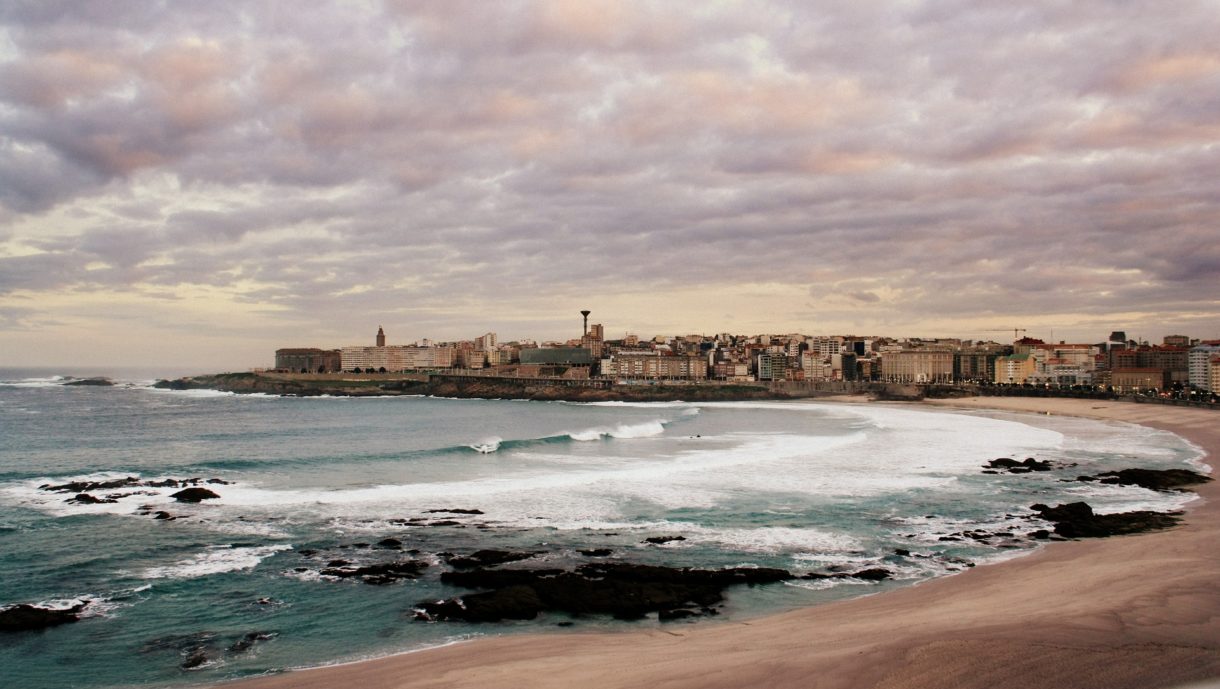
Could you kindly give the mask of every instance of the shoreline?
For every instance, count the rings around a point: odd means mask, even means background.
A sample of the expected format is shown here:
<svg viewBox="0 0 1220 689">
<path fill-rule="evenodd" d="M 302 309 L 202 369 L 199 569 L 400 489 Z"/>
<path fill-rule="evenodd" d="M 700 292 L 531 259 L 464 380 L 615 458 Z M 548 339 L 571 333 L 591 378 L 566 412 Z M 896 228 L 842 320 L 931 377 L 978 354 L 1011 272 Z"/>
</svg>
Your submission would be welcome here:
<svg viewBox="0 0 1220 689">
<path fill-rule="evenodd" d="M 913 689 L 953 687 L 1171 687 L 1220 677 L 1220 481 L 1199 486 L 1182 525 L 1164 532 L 1049 544 L 1033 554 L 888 592 L 753 619 L 664 630 L 493 637 L 366 660 L 225 683 L 219 686 L 255 689 L 326 687 L 354 683 L 365 689 L 400 687 L 688 687 L 876 687 Z M 1204 450 L 1207 464 L 1220 455 L 1220 431 L 1210 410 L 1056 398 L 966 398 L 925 401 L 928 405 L 965 409 L 1044 413 L 1131 422 L 1177 433 Z"/>
</svg>

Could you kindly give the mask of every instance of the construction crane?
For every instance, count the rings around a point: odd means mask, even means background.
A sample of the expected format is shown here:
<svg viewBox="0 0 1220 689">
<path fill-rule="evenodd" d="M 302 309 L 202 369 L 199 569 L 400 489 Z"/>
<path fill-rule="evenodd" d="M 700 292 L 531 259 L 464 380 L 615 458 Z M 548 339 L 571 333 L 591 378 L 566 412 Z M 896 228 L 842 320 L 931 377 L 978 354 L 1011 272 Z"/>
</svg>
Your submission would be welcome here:
<svg viewBox="0 0 1220 689">
<path fill-rule="evenodd" d="M 1025 333 L 1027 329 L 1021 328 L 1003 328 L 1001 329 L 986 329 L 982 331 L 987 332 L 1006 332 L 1012 329 L 1014 342 L 1019 338 L 1019 333 Z"/>
</svg>

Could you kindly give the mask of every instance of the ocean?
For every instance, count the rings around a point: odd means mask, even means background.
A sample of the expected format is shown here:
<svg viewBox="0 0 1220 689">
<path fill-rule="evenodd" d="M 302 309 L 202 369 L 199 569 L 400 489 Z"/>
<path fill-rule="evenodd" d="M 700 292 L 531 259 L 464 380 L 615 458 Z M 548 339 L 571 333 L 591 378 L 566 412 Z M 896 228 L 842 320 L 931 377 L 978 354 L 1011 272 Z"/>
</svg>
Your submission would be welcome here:
<svg viewBox="0 0 1220 689">
<path fill-rule="evenodd" d="M 1070 480 L 1080 475 L 1130 467 L 1203 469 L 1200 449 L 1167 431 L 1073 418 L 815 402 L 588 404 L 425 398 L 291 398 L 151 389 L 153 374 L 129 373 L 114 387 L 67 387 L 61 371 L 0 370 L 0 608 L 21 602 L 61 608 L 88 601 L 82 621 L 37 632 L 0 633 L 0 661 L 7 687 L 190 686 L 295 668 L 384 656 L 488 635 L 626 629 L 732 621 L 887 590 L 1027 553 L 1039 546 L 1024 535 L 1047 524 L 1031 519 L 1030 504 L 1085 500 L 1099 512 L 1182 509 L 1192 496 Z M 894 577 L 881 583 L 845 578 L 730 588 L 720 616 L 673 622 L 545 615 L 536 620 L 482 625 L 414 620 L 416 604 L 470 593 L 439 582 L 448 557 L 492 549 L 537 553 L 509 567 L 572 568 L 591 560 L 579 550 L 610 549 L 603 561 L 698 567 L 779 567 L 801 575 L 887 568 Z M 389 537 L 430 565 L 420 578 L 379 586 L 321 574 L 330 560 L 369 565 L 404 557 L 376 544 Z M 43 485 L 136 477 L 140 487 L 93 491 L 105 504 L 79 504 Z M 984 463 L 998 457 L 1049 459 L 1056 469 L 1020 475 L 982 473 Z M 172 500 L 176 488 L 142 484 L 198 477 L 221 498 L 190 505 Z M 953 536 L 973 529 L 1001 535 L 982 541 Z M 683 537 L 657 545 L 648 537 Z"/>
</svg>

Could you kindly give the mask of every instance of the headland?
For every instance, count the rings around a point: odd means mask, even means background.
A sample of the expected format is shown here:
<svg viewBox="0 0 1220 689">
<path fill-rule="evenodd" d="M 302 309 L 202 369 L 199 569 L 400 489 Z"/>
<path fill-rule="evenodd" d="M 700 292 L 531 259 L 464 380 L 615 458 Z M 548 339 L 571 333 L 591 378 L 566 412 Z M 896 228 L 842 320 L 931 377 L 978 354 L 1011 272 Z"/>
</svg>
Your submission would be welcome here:
<svg viewBox="0 0 1220 689">
<path fill-rule="evenodd" d="M 1052 543 L 1032 555 L 887 593 L 757 619 L 653 631 L 499 637 L 347 665 L 293 672 L 235 683 L 242 689 L 316 688 L 353 685 L 369 688 L 584 687 L 597 688 L 653 686 L 680 689 L 756 686 L 783 687 L 915 689 L 988 687 L 1117 689 L 1179 686 L 1220 679 L 1220 520 L 1220 482 L 1201 485 L 1182 526 L 1166 531 L 1093 540 Z M 1213 463 L 1220 450 L 1220 425 L 1213 410 L 1086 400 L 994 397 L 933 401 L 962 408 L 1079 416 L 1141 424 L 1174 432 L 1201 446 Z"/>
</svg>

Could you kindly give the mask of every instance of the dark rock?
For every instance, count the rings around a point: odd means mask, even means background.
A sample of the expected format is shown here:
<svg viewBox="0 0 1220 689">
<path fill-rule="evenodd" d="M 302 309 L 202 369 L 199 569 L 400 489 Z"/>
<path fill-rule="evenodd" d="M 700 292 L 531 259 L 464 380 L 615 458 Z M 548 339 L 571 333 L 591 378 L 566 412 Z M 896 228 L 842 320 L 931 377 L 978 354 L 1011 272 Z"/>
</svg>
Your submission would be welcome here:
<svg viewBox="0 0 1220 689">
<path fill-rule="evenodd" d="M 165 511 L 158 511 L 153 514 L 153 518 L 156 520 L 171 520 L 176 519 L 171 514 Z"/>
<path fill-rule="evenodd" d="M 62 384 L 66 386 L 93 386 L 106 387 L 113 386 L 114 382 L 110 379 L 105 377 L 93 377 L 89 378 L 71 380 Z"/>
<path fill-rule="evenodd" d="M 991 469 L 1006 469 L 1009 473 L 1020 474 L 1028 473 L 1032 471 L 1044 472 L 1052 470 L 1052 463 L 1048 460 L 1039 461 L 1031 457 L 1021 461 L 1010 458 L 1000 458 L 989 461 L 987 466 Z M 993 472 L 983 472 L 986 473 L 995 473 Z"/>
<path fill-rule="evenodd" d="M 61 492 L 82 493 L 94 491 L 109 490 L 139 486 L 139 479 L 134 476 L 107 481 L 79 481 L 58 485 L 42 484 L 39 489 L 54 492 Z"/>
<path fill-rule="evenodd" d="M 233 482 L 223 480 L 214 478 L 206 480 L 206 483 L 216 485 L 232 485 Z"/>
<path fill-rule="evenodd" d="M 393 538 L 388 538 L 380 540 L 376 545 L 380 548 L 393 549 L 401 549 L 402 543 L 400 540 Z"/>
<path fill-rule="evenodd" d="M 852 573 L 842 572 L 828 574 L 820 573 L 809 573 L 803 576 L 802 579 L 813 580 L 842 579 L 854 578 L 869 581 L 879 581 L 887 579 L 891 577 L 892 573 L 888 570 L 881 568 L 871 568 Z"/>
<path fill-rule="evenodd" d="M 348 561 L 343 559 L 335 559 L 327 562 L 327 567 L 346 567 L 352 564 Z"/>
<path fill-rule="evenodd" d="M 319 551 L 312 549 L 302 549 L 297 552 L 301 555 L 305 557 L 310 557 L 316 554 Z"/>
<path fill-rule="evenodd" d="M 184 670 L 189 670 L 197 668 L 208 662 L 211 659 L 205 650 L 197 650 L 188 654 L 185 660 L 181 663 L 179 667 Z"/>
<path fill-rule="evenodd" d="M 879 581 L 887 579 L 892 576 L 891 572 L 882 568 L 871 568 L 851 574 L 851 577 L 868 581 Z"/>
<path fill-rule="evenodd" d="M 449 514 L 472 515 L 484 515 L 483 511 L 476 509 L 470 509 L 453 508 L 449 509 L 434 509 L 425 511 L 426 514 L 440 514 L 445 513 Z"/>
<path fill-rule="evenodd" d="M 646 538 L 644 542 L 652 544 L 662 544 L 679 541 L 685 541 L 686 537 L 679 535 L 674 536 L 659 536 Z"/>
<path fill-rule="evenodd" d="M 462 524 L 456 521 L 450 520 L 441 520 L 439 521 L 430 522 L 426 525 L 432 527 L 455 526 L 459 526 Z"/>
<path fill-rule="evenodd" d="M 80 620 L 80 614 L 89 603 L 85 602 L 66 609 L 51 609 L 23 603 L 0 610 L 0 631 L 7 632 L 32 631 L 74 622 Z"/>
<path fill-rule="evenodd" d="M 353 568 L 342 566 L 331 567 L 321 570 L 320 574 L 342 578 L 359 578 L 367 584 L 380 585 L 388 584 L 404 579 L 413 579 L 417 577 L 428 567 L 428 563 L 420 560 L 404 560 L 395 562 L 376 564 Z"/>
<path fill-rule="evenodd" d="M 605 557 L 609 556 L 613 553 L 612 549 L 606 548 L 597 548 L 593 549 L 579 549 L 578 552 L 583 555 L 589 557 Z"/>
<path fill-rule="evenodd" d="M 277 636 L 278 632 L 258 631 L 248 632 L 226 649 L 228 653 L 232 654 L 248 652 L 256 644 L 260 642 L 269 640 Z"/>
<path fill-rule="evenodd" d="M 176 492 L 170 496 L 180 502 L 193 503 L 197 503 L 203 500 L 220 498 L 220 495 L 206 488 L 192 487 Z"/>
<path fill-rule="evenodd" d="M 469 622 L 494 622 L 506 619 L 523 620 L 534 619 L 547 608 L 535 589 L 526 585 L 514 585 L 482 593 L 472 594 L 436 603 L 426 603 L 421 606 L 430 619 L 445 620 L 461 620 Z"/>
<path fill-rule="evenodd" d="M 663 609 L 658 612 L 658 621 L 671 621 L 700 616 L 700 612 L 693 610 L 682 608 L 677 609 Z"/>
<path fill-rule="evenodd" d="M 1126 469 L 1098 474 L 1095 478 L 1103 483 L 1125 485 L 1134 485 L 1154 490 L 1166 491 L 1173 490 L 1181 490 L 1186 486 L 1198 485 L 1211 481 L 1211 477 L 1193 471 L 1182 469 L 1156 470 L 1137 469 Z"/>
<path fill-rule="evenodd" d="M 898 548 L 894 550 L 894 554 L 899 556 L 908 557 L 911 555 L 911 551 L 907 549 Z"/>
<path fill-rule="evenodd" d="M 761 568 L 740 568 L 720 570 L 698 570 L 618 563 L 585 564 L 574 571 L 557 570 L 489 569 L 442 573 L 442 583 L 469 588 L 490 590 L 440 602 L 420 602 L 418 619 L 487 622 L 503 619 L 532 619 L 544 611 L 559 611 L 574 615 L 607 614 L 620 619 L 637 619 L 651 612 L 713 606 L 721 601 L 723 589 L 730 585 L 769 583 L 794 578 L 784 570 Z"/>
<path fill-rule="evenodd" d="M 469 569 L 469 568 L 493 566 L 527 559 L 537 554 L 532 552 L 516 552 L 485 549 L 477 551 L 469 556 L 455 556 L 447 558 L 446 562 L 456 568 Z"/>
<path fill-rule="evenodd" d="M 98 504 L 117 503 L 117 500 L 108 498 L 99 498 L 87 493 L 80 493 L 65 501 L 78 504 Z"/>
<path fill-rule="evenodd" d="M 1031 505 L 1031 509 L 1038 513 L 1042 518 L 1055 524 L 1054 532 L 1060 536 L 1068 538 L 1103 537 L 1136 533 L 1169 528 L 1178 524 L 1181 520 L 1181 513 L 1162 513 L 1147 511 L 1097 515 L 1087 503 L 1077 502 L 1052 507 L 1042 504 Z"/>
</svg>

